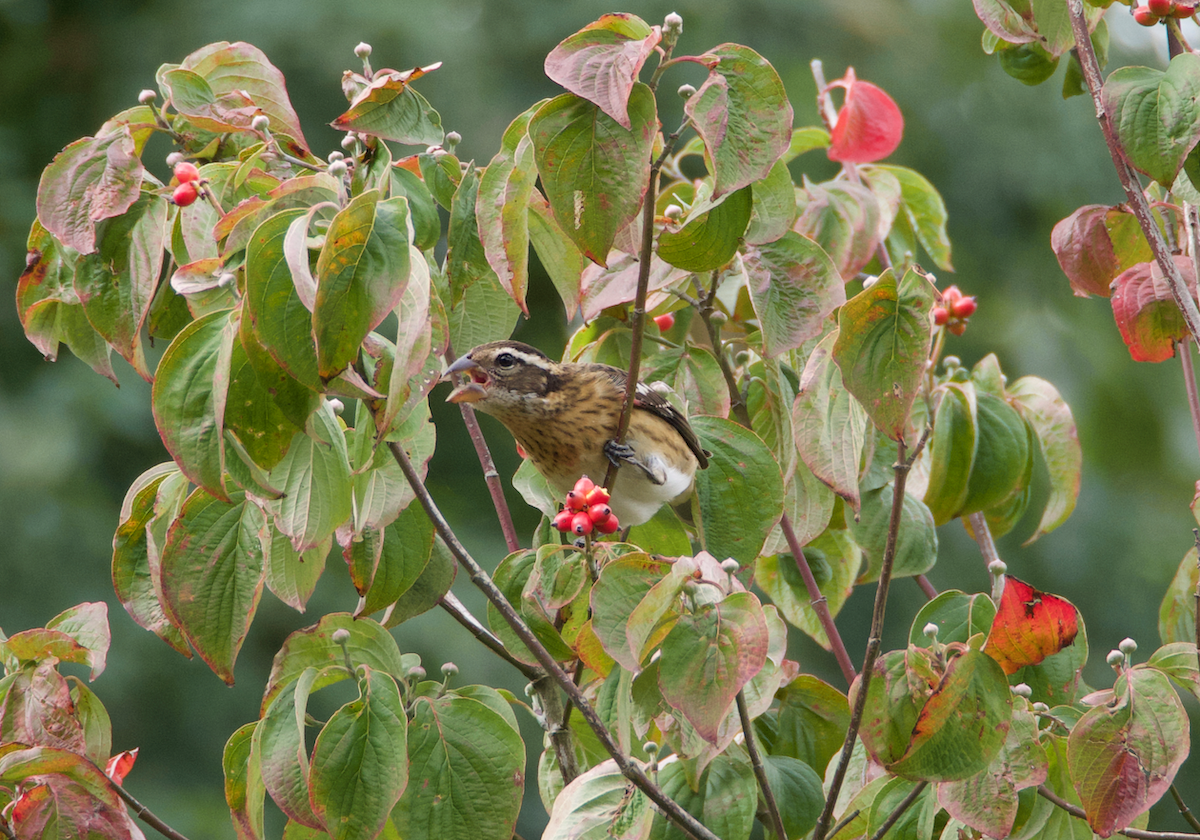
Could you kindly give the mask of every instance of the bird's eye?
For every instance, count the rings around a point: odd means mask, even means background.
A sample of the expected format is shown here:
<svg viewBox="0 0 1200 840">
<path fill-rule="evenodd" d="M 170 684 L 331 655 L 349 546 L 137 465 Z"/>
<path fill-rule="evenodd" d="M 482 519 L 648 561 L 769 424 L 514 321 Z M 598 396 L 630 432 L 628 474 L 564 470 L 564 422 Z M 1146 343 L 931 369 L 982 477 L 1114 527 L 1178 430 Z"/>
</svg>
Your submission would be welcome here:
<svg viewBox="0 0 1200 840">
<path fill-rule="evenodd" d="M 497 356 L 496 363 L 499 368 L 506 369 L 510 369 L 516 365 L 516 358 L 511 354 L 506 352 Z"/>
</svg>

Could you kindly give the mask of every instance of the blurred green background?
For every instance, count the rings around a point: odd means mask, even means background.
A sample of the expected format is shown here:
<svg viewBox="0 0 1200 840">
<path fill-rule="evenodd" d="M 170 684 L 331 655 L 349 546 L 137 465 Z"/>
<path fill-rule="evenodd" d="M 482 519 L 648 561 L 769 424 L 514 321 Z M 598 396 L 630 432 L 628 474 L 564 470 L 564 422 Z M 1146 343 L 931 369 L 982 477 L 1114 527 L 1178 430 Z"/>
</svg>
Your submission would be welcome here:
<svg viewBox="0 0 1200 840">
<path fill-rule="evenodd" d="M 775 64 L 787 87 L 800 125 L 817 123 L 810 60 L 820 57 L 831 80 L 850 66 L 894 96 L 906 116 L 906 139 L 891 161 L 923 172 L 945 197 L 957 272 L 949 279 L 980 300 L 968 334 L 948 346 L 968 364 L 994 351 L 1010 378 L 1033 373 L 1055 383 L 1074 410 L 1086 460 L 1079 506 L 1066 525 L 1027 549 L 1019 544 L 1034 526 L 1028 520 L 999 545 L 1012 573 L 1074 601 L 1084 613 L 1093 652 L 1086 676 L 1097 687 L 1112 683 L 1103 655 L 1128 635 L 1142 644 L 1142 659 L 1157 646 L 1157 610 L 1163 591 L 1192 540 L 1190 505 L 1200 460 L 1185 406 L 1179 362 L 1140 366 L 1129 359 L 1104 300 L 1075 300 L 1048 246 L 1051 225 L 1085 203 L 1118 203 L 1122 197 L 1087 100 L 1060 98 L 1062 71 L 1037 89 L 1021 86 L 979 50 L 982 27 L 967 3 L 950 0 L 775 0 L 654 2 L 622 7 L 654 23 L 676 10 L 686 21 L 680 55 L 730 40 L 753 47 Z M 542 72 L 542 59 L 555 43 L 611 9 L 608 0 L 453 0 L 329 3 L 324 0 L 207 0 L 185 3 L 144 0 L 0 0 L 0 265 L 11 296 L 21 269 L 39 174 L 55 153 L 154 86 L 154 70 L 214 40 L 246 40 L 260 47 L 283 72 L 308 138 L 318 155 L 336 148 L 340 135 L 326 125 L 346 107 L 338 82 L 360 40 L 374 45 L 374 67 L 445 64 L 418 87 L 462 137 L 459 157 L 487 162 L 509 120 L 534 101 L 559 92 Z M 149 386 L 118 360 L 119 390 L 68 355 L 50 365 L 25 341 L 11 302 L 0 308 L 0 623 L 6 633 L 36 626 L 80 600 L 108 601 L 113 634 L 108 670 L 94 686 L 113 716 L 115 747 L 143 750 L 127 786 L 150 808 L 192 837 L 233 837 L 222 794 L 220 754 L 234 728 L 254 718 L 270 660 L 287 633 L 314 620 L 282 606 L 267 594 L 238 663 L 236 687 L 226 688 L 198 660 L 186 661 L 134 625 L 114 599 L 109 573 L 111 540 L 124 490 L 141 471 L 166 458 L 149 415 Z M 431 470 L 433 490 L 478 557 L 492 568 L 503 551 L 476 464 L 455 459 L 467 448 L 458 413 L 437 405 L 439 449 Z M 434 612 L 395 631 L 403 649 L 421 654 L 430 673 L 450 659 L 462 666 L 461 681 L 523 688 L 510 669 L 477 648 L 458 627 Z M 977 552 L 956 522 L 941 529 L 942 553 L 930 577 L 939 588 L 987 589 L 988 579 Z M 1163 33 L 1134 27 L 1119 5 L 1109 15 L 1114 37 L 1113 64 L 1163 64 L 1151 43 Z M 545 282 L 535 286 L 534 318 L 518 334 L 555 352 L 566 338 L 561 307 Z M 922 598 L 911 581 L 897 583 L 886 644 L 900 647 Z M 354 592 L 334 555 L 310 611 L 353 608 Z M 856 592 L 838 623 L 860 658 L 873 592 Z M 799 639 L 792 650 L 804 667 L 843 687 L 829 656 Z M 506 476 L 517 464 L 507 435 L 484 419 Z M 824 180 L 835 170 L 818 152 L 798 159 L 792 170 Z M 536 837 L 544 818 L 533 794 L 518 829 Z M 1200 807 L 1200 774 L 1186 769 L 1182 784 L 1194 810 Z M 691 65 L 668 74 L 663 89 L 701 78 Z M 1182 820 L 1160 805 L 1161 828 L 1183 829 Z M 164 149 L 146 162 L 167 178 Z M 524 534 L 535 520 L 514 496 Z M 476 610 L 481 602 L 461 583 L 455 591 Z"/>
</svg>

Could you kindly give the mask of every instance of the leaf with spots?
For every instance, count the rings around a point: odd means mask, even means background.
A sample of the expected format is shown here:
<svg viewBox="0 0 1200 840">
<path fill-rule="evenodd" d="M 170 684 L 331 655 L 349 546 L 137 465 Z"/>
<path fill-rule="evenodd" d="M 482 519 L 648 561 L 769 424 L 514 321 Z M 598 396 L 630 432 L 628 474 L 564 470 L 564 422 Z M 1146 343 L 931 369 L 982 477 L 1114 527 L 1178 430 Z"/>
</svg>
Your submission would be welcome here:
<svg viewBox="0 0 1200 840">
<path fill-rule="evenodd" d="M 983 650 L 997 661 L 1008 675 L 1028 665 L 1034 665 L 1072 644 L 1078 631 L 1078 618 L 1076 608 L 1065 599 L 1039 591 L 1030 585 L 1011 576 L 1006 576 L 998 610 Z"/>
</svg>

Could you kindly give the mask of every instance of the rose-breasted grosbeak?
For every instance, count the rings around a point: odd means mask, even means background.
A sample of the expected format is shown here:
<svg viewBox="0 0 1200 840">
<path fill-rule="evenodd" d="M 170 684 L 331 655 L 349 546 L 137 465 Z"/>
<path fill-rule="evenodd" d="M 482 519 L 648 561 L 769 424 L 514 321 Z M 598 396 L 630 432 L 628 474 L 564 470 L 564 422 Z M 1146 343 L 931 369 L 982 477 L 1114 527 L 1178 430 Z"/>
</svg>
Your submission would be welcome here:
<svg viewBox="0 0 1200 840">
<path fill-rule="evenodd" d="M 708 465 L 707 455 L 686 419 L 658 393 L 639 382 L 625 443 L 618 446 L 615 441 L 628 373 L 609 365 L 556 362 L 532 346 L 507 339 L 478 346 L 449 366 L 447 373 L 465 372 L 472 380 L 458 387 L 446 398 L 450 402 L 466 402 L 500 420 L 555 491 L 565 494 L 583 474 L 602 482 L 609 461 L 623 463 L 611 489 L 610 506 L 623 527 L 641 524 L 650 519 L 663 504 L 682 502 L 692 490 L 695 471 Z"/>
</svg>

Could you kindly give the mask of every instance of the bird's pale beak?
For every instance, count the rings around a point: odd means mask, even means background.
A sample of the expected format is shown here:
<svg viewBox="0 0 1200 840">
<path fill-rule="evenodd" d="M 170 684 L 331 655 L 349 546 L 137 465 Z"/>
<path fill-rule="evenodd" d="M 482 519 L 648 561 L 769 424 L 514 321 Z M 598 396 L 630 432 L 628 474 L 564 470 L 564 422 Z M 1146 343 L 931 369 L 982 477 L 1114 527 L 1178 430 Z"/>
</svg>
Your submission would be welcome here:
<svg viewBox="0 0 1200 840">
<path fill-rule="evenodd" d="M 445 377 L 455 373 L 468 372 L 471 377 L 471 381 L 458 386 L 447 396 L 446 401 L 453 403 L 469 403 L 478 401 L 486 397 L 487 393 L 484 387 L 488 381 L 488 377 L 479 364 L 467 356 L 463 356 L 450 365 L 445 372 Z"/>
</svg>

